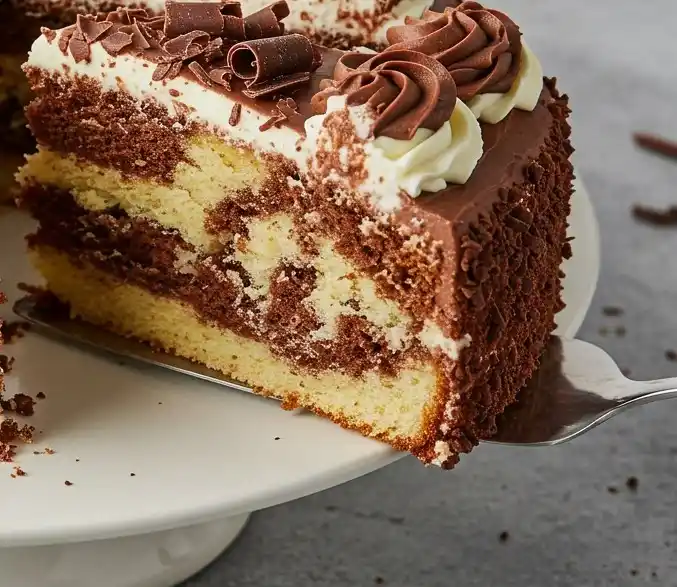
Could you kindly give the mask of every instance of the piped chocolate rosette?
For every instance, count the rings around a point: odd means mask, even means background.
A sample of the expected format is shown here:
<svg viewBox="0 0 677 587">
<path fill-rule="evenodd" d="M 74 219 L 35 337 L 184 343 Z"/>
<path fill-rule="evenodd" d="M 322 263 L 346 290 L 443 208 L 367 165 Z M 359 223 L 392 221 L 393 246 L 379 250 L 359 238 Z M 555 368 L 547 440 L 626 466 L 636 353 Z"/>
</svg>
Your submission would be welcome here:
<svg viewBox="0 0 677 587">
<path fill-rule="evenodd" d="M 541 95 L 543 82 L 540 64 L 523 42 L 518 26 L 503 13 L 485 8 L 477 2 L 467 1 L 441 12 L 426 11 L 421 19 L 408 18 L 405 25 L 392 27 L 387 34 L 390 47 L 378 54 L 355 52 L 344 54 L 335 66 L 333 80 L 326 80 L 312 100 L 313 109 L 320 116 L 307 121 L 306 130 L 318 143 L 324 140 L 320 128 L 346 108 L 351 114 L 355 135 L 363 141 L 367 169 L 365 185 L 371 192 L 393 191 L 404 192 L 412 197 L 442 189 L 448 183 L 464 184 L 469 179 L 483 152 L 482 132 L 476 119 L 492 124 L 503 120 L 513 108 L 533 111 Z M 335 131 L 328 143 L 331 148 L 340 150 L 345 138 Z"/>
<path fill-rule="evenodd" d="M 514 108 L 530 111 L 535 108 L 543 87 L 543 72 L 538 60 L 523 41 L 519 28 L 508 16 L 499 11 L 485 8 L 477 2 L 466 1 L 453 8 L 448 8 L 442 13 L 427 10 L 420 19 L 407 18 L 405 25 L 392 27 L 386 32 L 390 50 L 406 49 L 421 52 L 434 58 L 447 68 L 456 84 L 459 98 L 466 102 L 477 118 L 488 123 L 498 123 Z"/>
<path fill-rule="evenodd" d="M 457 89 L 452 75 L 438 60 L 421 52 L 408 49 L 390 49 L 376 54 L 354 52 L 343 55 L 335 67 L 333 79 L 323 82 L 322 89 L 312 100 L 313 109 L 320 114 L 306 123 L 306 133 L 321 143 L 321 126 L 332 127 L 331 119 L 347 108 L 351 115 L 356 136 L 363 141 L 367 172 L 364 184 L 371 193 L 396 194 L 403 192 L 414 198 L 426 191 L 433 192 L 444 188 L 447 183 L 466 183 L 483 152 L 483 146 L 480 127 L 471 111 L 457 96 Z M 341 149 L 339 142 L 345 138 L 335 132 L 330 149 Z"/>
</svg>

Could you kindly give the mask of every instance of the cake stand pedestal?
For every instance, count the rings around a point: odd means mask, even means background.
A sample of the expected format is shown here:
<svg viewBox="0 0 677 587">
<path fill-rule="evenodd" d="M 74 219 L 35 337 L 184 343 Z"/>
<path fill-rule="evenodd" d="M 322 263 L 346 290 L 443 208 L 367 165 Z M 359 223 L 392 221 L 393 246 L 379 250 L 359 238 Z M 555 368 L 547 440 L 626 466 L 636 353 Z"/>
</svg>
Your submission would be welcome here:
<svg viewBox="0 0 677 587">
<path fill-rule="evenodd" d="M 235 541 L 247 523 L 249 514 L 236 516 L 192 526 L 148 534 L 120 538 L 42 546 L 0 548 L 0 571 L 3 585 L 18 587 L 164 587 L 176 585 L 203 569 Z"/>
<path fill-rule="evenodd" d="M 0 584 L 15 587 L 171 587 L 199 571 L 233 543 L 246 524 L 250 513 L 327 489 L 388 465 L 403 456 L 378 442 L 368 440 L 309 414 L 283 411 L 276 402 L 148 366 L 128 364 L 29 333 L 3 350 L 17 361 L 6 381 L 8 396 L 21 392 L 39 398 L 35 415 L 25 421 L 36 427 L 35 444 L 18 447 L 16 463 L 27 475 L 12 476 L 13 464 L 0 464 L 0 493 L 3 502 L 0 534 Z M 599 245 L 596 221 L 587 195 L 579 182 L 570 217 L 573 256 L 565 265 L 564 299 L 567 307 L 557 318 L 560 334 L 573 337 L 589 307 L 599 271 Z M 33 228 L 32 221 L 17 212 L 0 213 L 0 275 L 11 302 L 3 309 L 3 317 L 11 320 L 11 304 L 18 298 L 17 282 L 38 283 L 28 265 L 22 237 Z"/>
</svg>

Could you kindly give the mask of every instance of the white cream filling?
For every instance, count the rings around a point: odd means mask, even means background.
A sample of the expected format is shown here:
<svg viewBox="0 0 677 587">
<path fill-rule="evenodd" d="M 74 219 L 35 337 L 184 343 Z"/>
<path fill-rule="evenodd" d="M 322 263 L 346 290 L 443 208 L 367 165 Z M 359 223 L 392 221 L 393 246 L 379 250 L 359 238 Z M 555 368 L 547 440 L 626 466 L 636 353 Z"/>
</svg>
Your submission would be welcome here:
<svg viewBox="0 0 677 587">
<path fill-rule="evenodd" d="M 533 111 L 537 104 L 543 88 L 543 72 L 541 64 L 535 55 L 523 41 L 521 54 L 520 69 L 511 89 L 505 94 L 493 93 L 480 94 L 472 98 L 468 103 L 469 108 L 480 121 L 492 124 L 497 123 L 504 119 L 514 108 L 527 111 Z"/>
</svg>

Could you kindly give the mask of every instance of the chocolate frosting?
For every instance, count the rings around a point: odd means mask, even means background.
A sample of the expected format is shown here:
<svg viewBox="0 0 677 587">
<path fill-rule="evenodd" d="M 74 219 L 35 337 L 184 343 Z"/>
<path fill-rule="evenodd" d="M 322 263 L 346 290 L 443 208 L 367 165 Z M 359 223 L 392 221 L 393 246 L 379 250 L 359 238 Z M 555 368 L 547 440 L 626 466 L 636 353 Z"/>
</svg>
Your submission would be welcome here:
<svg viewBox="0 0 677 587">
<path fill-rule="evenodd" d="M 312 98 L 313 110 L 318 113 L 325 113 L 328 98 L 335 95 L 346 95 L 348 105 L 369 105 L 376 114 L 372 129 L 373 135 L 407 140 L 411 139 L 419 128 L 438 130 L 450 117 L 456 101 L 456 87 L 450 74 L 438 61 L 417 51 L 401 49 L 387 51 L 374 55 L 353 52 L 343 55 L 338 61 L 334 71 L 334 80 L 325 82 L 321 91 Z"/>
<path fill-rule="evenodd" d="M 491 92 L 502 93 L 509 91 L 519 71 L 521 51 L 521 34 L 518 27 L 507 15 L 495 10 L 485 9 L 479 2 L 465 1 L 454 8 L 446 7 L 443 13 L 426 10 L 421 19 L 407 18 L 405 25 L 391 27 L 386 34 L 391 49 L 407 49 L 422 52 L 435 58 L 449 70 L 457 86 L 459 98 L 466 101 L 478 94 Z"/>
</svg>

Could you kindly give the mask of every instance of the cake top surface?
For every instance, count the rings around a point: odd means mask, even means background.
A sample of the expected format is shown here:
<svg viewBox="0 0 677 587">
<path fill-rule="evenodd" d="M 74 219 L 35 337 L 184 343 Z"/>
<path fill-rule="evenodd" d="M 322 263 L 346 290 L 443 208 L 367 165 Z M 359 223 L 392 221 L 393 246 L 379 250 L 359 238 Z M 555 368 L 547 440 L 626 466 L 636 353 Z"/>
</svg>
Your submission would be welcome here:
<svg viewBox="0 0 677 587">
<path fill-rule="evenodd" d="M 79 15 L 76 23 L 57 32 L 47 30 L 35 44 L 28 65 L 87 74 L 143 98 L 153 98 L 213 125 L 235 140 L 242 140 L 261 150 L 280 153 L 295 160 L 303 170 L 312 169 L 377 197 L 377 206 L 386 212 L 401 206 L 402 197 L 462 190 L 475 175 L 474 170 L 489 150 L 509 152 L 500 173 L 512 169 L 509 158 L 529 154 L 530 146 L 539 144 L 550 123 L 545 104 L 551 94 L 543 88 L 541 66 L 522 38 L 518 26 L 506 15 L 471 1 L 442 6 L 387 30 L 389 46 L 379 52 L 363 49 L 348 52 L 315 45 L 304 35 L 286 32 L 284 22 L 291 12 L 285 0 L 279 0 L 245 16 L 239 2 L 182 2 L 167 0 L 163 15 L 153 16 L 143 10 L 123 8 L 93 16 Z M 364 162 L 362 175 L 344 160 L 358 160 Z M 483 178 L 497 179 L 494 173 L 484 173 Z"/>
</svg>

